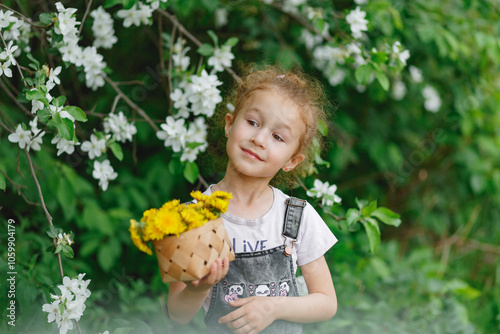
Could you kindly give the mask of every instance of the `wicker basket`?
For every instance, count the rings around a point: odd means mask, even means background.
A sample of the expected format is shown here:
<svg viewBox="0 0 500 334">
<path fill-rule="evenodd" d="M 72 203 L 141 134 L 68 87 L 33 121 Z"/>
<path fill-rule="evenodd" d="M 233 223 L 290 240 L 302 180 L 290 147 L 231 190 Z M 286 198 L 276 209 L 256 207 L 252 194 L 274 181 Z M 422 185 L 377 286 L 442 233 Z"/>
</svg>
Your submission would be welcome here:
<svg viewBox="0 0 500 334">
<path fill-rule="evenodd" d="M 234 260 L 235 256 L 221 218 L 209 222 L 202 226 L 183 233 L 179 237 L 175 236 L 170 236 L 158 241 L 153 242 L 154 248 L 157 255 L 162 281 L 165 283 L 176 281 L 190 281 L 200 279 L 207 275 L 210 271 L 211 264 L 219 258 L 228 257 L 230 261 Z"/>
</svg>

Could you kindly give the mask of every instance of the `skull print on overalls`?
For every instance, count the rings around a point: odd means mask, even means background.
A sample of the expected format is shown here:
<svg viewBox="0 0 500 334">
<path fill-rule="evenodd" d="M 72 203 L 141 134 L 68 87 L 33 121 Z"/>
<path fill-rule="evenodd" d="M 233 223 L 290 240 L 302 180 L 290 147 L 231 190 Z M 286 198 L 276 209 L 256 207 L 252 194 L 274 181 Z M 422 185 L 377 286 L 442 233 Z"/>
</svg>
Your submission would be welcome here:
<svg viewBox="0 0 500 334">
<path fill-rule="evenodd" d="M 226 325 L 218 323 L 219 318 L 237 309 L 229 305 L 229 301 L 255 296 L 299 296 L 291 255 L 293 244 L 297 239 L 299 229 L 301 222 L 302 212 L 307 202 L 298 198 L 289 197 L 286 202 L 287 206 L 283 226 L 284 245 L 275 248 L 249 253 L 237 253 L 235 260 L 231 262 L 228 273 L 222 280 L 213 287 L 210 305 L 205 318 L 208 334 L 232 333 Z M 276 320 L 260 333 L 284 333 L 289 334 L 302 333 L 302 324 L 280 320 Z"/>
</svg>

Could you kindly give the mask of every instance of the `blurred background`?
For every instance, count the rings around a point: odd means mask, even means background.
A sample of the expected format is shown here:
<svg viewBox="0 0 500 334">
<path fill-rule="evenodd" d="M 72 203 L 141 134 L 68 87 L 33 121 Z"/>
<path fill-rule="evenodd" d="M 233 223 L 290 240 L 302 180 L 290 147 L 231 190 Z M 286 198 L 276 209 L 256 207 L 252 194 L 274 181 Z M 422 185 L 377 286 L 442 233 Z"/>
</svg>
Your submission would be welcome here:
<svg viewBox="0 0 500 334">
<path fill-rule="evenodd" d="M 155 257 L 145 255 L 132 245 L 128 230 L 129 218 L 140 218 L 143 211 L 174 198 L 187 200 L 190 191 L 221 179 L 215 155 L 221 136 L 212 117 L 208 138 L 209 147 L 198 156 L 195 164 L 186 164 L 160 140 L 137 108 L 145 112 L 158 128 L 175 109 L 170 100 L 171 87 L 189 72 L 211 69 L 200 45 L 221 46 L 235 36 L 231 69 L 238 76 L 248 64 L 278 64 L 287 69 L 298 66 L 322 82 L 331 105 L 325 150 L 316 158 L 316 170 L 301 181 L 309 189 L 316 178 L 336 185 L 342 204 L 326 210 L 301 187 L 288 191 L 315 204 L 339 241 L 326 255 L 338 296 L 338 313 L 330 322 L 305 325 L 305 333 L 500 333 L 500 92 L 500 5 L 497 1 L 469 0 L 262 1 L 186 0 L 160 1 L 144 20 L 127 27 L 119 11 L 139 7 L 138 0 L 60 1 L 67 8 L 76 8 L 75 18 L 82 23 L 79 44 L 86 47 L 94 43 L 93 17 L 84 14 L 101 6 L 112 16 L 117 41 L 111 48 L 98 50 L 106 62 L 105 73 L 111 80 L 94 90 L 86 86 L 84 70 L 62 59 L 61 53 L 46 40 L 54 24 L 41 13 L 57 13 L 55 1 L 2 1 L 1 9 L 32 20 L 31 30 L 15 40 L 22 53 L 15 57 L 21 66 L 28 69 L 28 51 L 42 65 L 61 66 L 60 83 L 50 94 L 66 96 L 66 103 L 83 109 L 89 121 L 77 125 L 76 134 L 80 142 L 88 140 L 94 129 L 103 130 L 103 119 L 113 110 L 122 111 L 138 130 L 132 141 L 121 144 L 123 160 L 107 152 L 117 177 L 104 192 L 92 176 L 93 164 L 79 145 L 73 153 L 57 155 L 57 148 L 48 142 L 55 130 L 48 126 L 41 150 L 29 151 L 46 205 L 56 227 L 74 232 L 74 259 L 63 257 L 64 275 L 86 274 L 92 292 L 79 323 L 83 333 L 204 333 L 203 313 L 189 325 L 177 326 L 165 316 L 168 285 L 162 284 Z M 7 138 L 17 125 L 33 120 L 30 101 L 16 98 L 24 86 L 18 71 L 12 66 L 13 76 L 0 75 L 0 201 L 1 332 L 30 333 L 58 333 L 57 325 L 47 323 L 47 314 L 41 309 L 61 282 L 56 256 L 46 250 L 52 243 L 46 232 L 49 227 L 25 153 Z M 367 235 L 360 223 L 349 226 L 344 219 L 348 209 L 358 207 L 355 199 L 373 201 L 402 215 L 400 227 L 380 225 L 382 242 L 375 253 L 370 252 Z M 8 251 L 8 219 L 15 220 L 16 296 L 16 327 L 8 325 Z M 217 72 L 221 97 L 225 99 L 236 81 L 232 72 Z M 182 47 L 191 64 L 183 69 L 172 64 L 171 55 L 180 53 L 174 46 L 180 36 L 186 41 Z M 116 83 L 132 104 L 119 95 L 112 83 Z M 6 48 L 8 26 L 2 26 Z M 224 101 L 217 108 L 227 108 Z"/>
</svg>

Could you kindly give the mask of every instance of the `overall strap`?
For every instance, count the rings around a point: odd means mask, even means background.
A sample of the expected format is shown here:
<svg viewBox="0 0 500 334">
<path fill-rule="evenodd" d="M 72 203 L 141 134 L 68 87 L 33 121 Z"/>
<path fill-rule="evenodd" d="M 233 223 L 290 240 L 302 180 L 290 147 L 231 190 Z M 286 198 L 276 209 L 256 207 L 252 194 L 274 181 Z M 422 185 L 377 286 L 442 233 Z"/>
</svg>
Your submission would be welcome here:
<svg viewBox="0 0 500 334">
<path fill-rule="evenodd" d="M 286 209 L 282 235 L 286 238 L 286 236 L 296 241 L 298 234 L 299 228 L 301 223 L 301 219 L 303 210 L 307 203 L 307 201 L 293 197 L 289 197 L 285 202 L 287 206 Z"/>
</svg>

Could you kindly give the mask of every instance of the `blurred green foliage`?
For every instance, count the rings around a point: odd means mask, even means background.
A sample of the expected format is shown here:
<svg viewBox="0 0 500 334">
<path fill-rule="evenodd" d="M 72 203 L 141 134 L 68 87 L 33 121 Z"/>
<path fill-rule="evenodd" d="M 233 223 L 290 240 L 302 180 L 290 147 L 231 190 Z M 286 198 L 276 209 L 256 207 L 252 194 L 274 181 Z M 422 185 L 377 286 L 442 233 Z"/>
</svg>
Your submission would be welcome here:
<svg viewBox="0 0 500 334">
<path fill-rule="evenodd" d="M 413 82 L 407 67 L 396 73 L 384 72 L 390 84 L 402 79 L 408 90 L 403 100 L 396 100 L 375 80 L 362 93 L 356 89 L 359 81 L 366 81 L 365 74 L 349 70 L 343 84 L 333 87 L 313 65 L 313 56 L 300 39 L 303 24 L 295 15 L 283 12 L 278 1 L 269 6 L 260 1 L 224 1 L 172 0 L 166 10 L 203 43 L 213 44 L 206 30 L 213 29 L 222 42 L 236 36 L 240 42 L 232 49 L 236 56 L 232 66 L 237 71 L 248 63 L 278 63 L 285 67 L 299 65 L 325 82 L 327 97 L 336 105 L 326 151 L 321 156 L 331 167 L 320 167 L 317 178 L 337 185 L 344 204 L 332 213 L 349 218 L 338 222 L 326 211 L 323 216 L 340 242 L 326 254 L 338 295 L 339 312 L 327 323 L 305 325 L 306 333 L 494 333 L 500 331 L 500 228 L 500 131 L 500 6 L 487 0 L 406 1 L 402 0 L 370 0 L 362 8 L 370 21 L 366 50 L 399 41 L 411 54 L 408 64 L 420 67 L 425 83 Z M 63 258 L 65 275 L 72 276 L 85 271 L 92 293 L 80 323 L 83 333 L 119 329 L 115 333 L 200 333 L 204 327 L 202 313 L 188 326 L 178 326 L 165 317 L 167 286 L 161 282 L 155 259 L 139 252 L 132 244 L 128 232 L 128 219 L 139 217 L 146 208 L 157 207 L 173 197 L 185 200 L 194 186 L 185 180 L 181 169 L 171 165 L 171 157 L 145 122 L 137 122 L 136 142 L 123 145 L 124 161 L 112 160 L 119 177 L 103 193 L 92 178 L 92 165 L 83 154 L 55 156 L 55 148 L 47 144 L 32 156 L 46 204 L 57 228 L 75 233 L 74 259 Z M 0 275 L 1 332 L 35 333 L 56 331 L 40 308 L 60 281 L 56 257 L 46 250 L 52 243 L 46 232 L 48 224 L 41 206 L 28 204 L 40 202 L 24 153 L 6 139 L 8 134 L 0 128 L 0 189 L 1 224 Z M 114 81 L 141 80 L 148 84 L 122 86 L 123 92 L 144 109 L 152 119 L 164 119 L 169 108 L 164 75 L 158 66 L 160 32 L 171 33 L 172 23 L 156 14 L 152 26 L 124 29 L 120 20 L 114 21 L 119 44 L 103 53 Z M 381 226 L 383 240 L 375 254 L 370 254 L 367 235 L 356 231 L 361 226 L 348 223 L 355 217 L 356 198 L 366 198 L 401 214 L 401 227 Z M 70 104 L 95 113 L 108 113 L 116 94 L 109 85 L 93 92 L 84 87 L 71 66 L 63 81 L 74 84 L 63 89 Z M 7 325 L 7 273 L 7 219 L 15 219 L 16 257 L 16 328 Z M 326 2 L 309 0 L 308 5 L 325 9 L 324 23 L 329 23 L 334 43 L 350 38 L 344 15 L 356 5 L 351 1 Z M 55 11 L 53 1 L 6 1 L 2 3 L 37 21 L 39 13 Z M 4 91 L 0 92 L 1 121 L 18 125 L 25 117 Z M 443 104 L 436 114 L 425 110 L 422 89 L 428 83 L 438 91 Z M 221 178 L 209 153 L 198 160 L 201 175 L 210 183 Z M 215 10 L 225 7 L 229 13 L 227 25 L 215 27 Z M 101 127 L 101 118 L 88 116 L 89 127 L 76 129 L 87 136 L 92 127 Z M 136 1 L 107 1 L 111 14 Z M 63 4 L 85 11 L 86 1 L 70 1 Z M 32 52 L 41 63 L 49 61 L 36 45 Z M 231 75 L 223 72 L 224 92 L 232 85 Z M 305 192 L 298 187 L 292 194 L 306 199 Z M 305 184 L 311 186 L 314 178 L 305 178 Z M 83 37 L 91 28 L 85 23 Z M 131 111 L 120 101 L 121 110 Z"/>
</svg>

